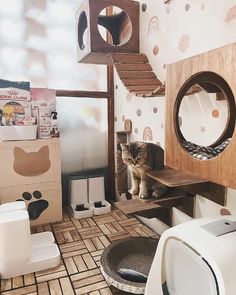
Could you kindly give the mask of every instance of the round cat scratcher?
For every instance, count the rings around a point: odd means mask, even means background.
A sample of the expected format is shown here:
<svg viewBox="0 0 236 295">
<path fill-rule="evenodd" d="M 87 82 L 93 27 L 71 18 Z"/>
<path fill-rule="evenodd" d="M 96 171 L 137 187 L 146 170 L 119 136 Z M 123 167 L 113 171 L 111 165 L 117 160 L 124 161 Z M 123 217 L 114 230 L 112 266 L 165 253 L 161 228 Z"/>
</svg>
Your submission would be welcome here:
<svg viewBox="0 0 236 295">
<path fill-rule="evenodd" d="M 144 294 L 145 290 L 146 282 L 145 278 L 148 276 L 158 243 L 158 239 L 153 238 L 137 237 L 134 237 L 114 242 L 103 251 L 101 258 L 101 270 L 103 275 L 108 283 L 118 289 L 135 294 Z"/>
</svg>

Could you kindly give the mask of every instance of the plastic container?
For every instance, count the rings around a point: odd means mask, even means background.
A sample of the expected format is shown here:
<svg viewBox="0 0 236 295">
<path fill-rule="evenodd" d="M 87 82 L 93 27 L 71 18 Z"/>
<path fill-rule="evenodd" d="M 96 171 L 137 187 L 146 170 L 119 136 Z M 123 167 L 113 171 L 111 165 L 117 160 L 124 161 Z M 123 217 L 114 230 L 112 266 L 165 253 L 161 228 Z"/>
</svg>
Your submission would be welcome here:
<svg viewBox="0 0 236 295">
<path fill-rule="evenodd" d="M 88 180 L 86 179 L 73 179 L 71 176 L 70 181 L 70 206 L 69 210 L 72 217 L 78 219 L 92 217 L 94 212 L 93 208 L 92 207 L 88 202 Z M 84 211 L 80 211 L 77 209 L 84 207 L 85 209 Z"/>
<path fill-rule="evenodd" d="M 105 200 L 104 178 L 105 177 L 95 177 L 93 178 L 89 178 L 88 180 L 89 186 L 88 184 L 89 190 L 89 202 L 91 205 L 93 209 L 94 213 L 94 215 L 98 215 L 110 213 L 111 211 L 111 204 Z"/>
<path fill-rule="evenodd" d="M 2 141 L 6 141 L 29 140 L 35 140 L 37 137 L 37 125 L 21 126 L 17 126 L 13 125 L 15 126 L 0 126 L 0 138 Z"/>
</svg>

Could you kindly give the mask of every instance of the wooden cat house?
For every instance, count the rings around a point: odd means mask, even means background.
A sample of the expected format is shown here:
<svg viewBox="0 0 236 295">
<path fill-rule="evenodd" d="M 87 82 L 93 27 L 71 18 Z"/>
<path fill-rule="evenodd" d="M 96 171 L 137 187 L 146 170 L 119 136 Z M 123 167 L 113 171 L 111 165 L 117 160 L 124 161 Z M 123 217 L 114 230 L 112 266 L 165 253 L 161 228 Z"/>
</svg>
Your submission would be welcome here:
<svg viewBox="0 0 236 295">
<path fill-rule="evenodd" d="M 235 74 L 236 72 L 236 43 L 220 48 L 171 64 L 167 66 L 166 103 L 166 165 L 170 167 L 202 178 L 227 187 L 236 188 L 236 136 L 234 131 L 236 110 L 235 106 L 236 86 Z M 187 151 L 185 138 L 181 131 L 179 117 L 179 110 L 183 97 L 192 93 L 197 93 L 201 90 L 206 91 L 209 93 L 215 93 L 217 99 L 222 99 L 227 102 L 228 113 L 228 117 L 226 125 L 220 137 L 213 143 L 206 147 L 195 147 L 206 152 L 210 150 L 214 151 L 228 140 L 228 143 L 221 152 L 215 156 L 208 159 L 195 158 L 188 149 Z"/>
<path fill-rule="evenodd" d="M 97 64 L 112 64 L 111 54 L 116 53 L 139 53 L 139 4 L 137 1 L 125 0 L 103 0 L 99 1 L 95 0 L 85 0 L 79 8 L 77 14 L 77 56 L 79 62 Z M 104 38 L 100 32 L 98 26 L 101 26 L 109 31 L 112 41 L 110 45 L 106 40 L 106 33 Z M 119 9 L 117 12 L 109 16 L 100 13 L 105 9 L 112 6 L 114 6 Z"/>
</svg>

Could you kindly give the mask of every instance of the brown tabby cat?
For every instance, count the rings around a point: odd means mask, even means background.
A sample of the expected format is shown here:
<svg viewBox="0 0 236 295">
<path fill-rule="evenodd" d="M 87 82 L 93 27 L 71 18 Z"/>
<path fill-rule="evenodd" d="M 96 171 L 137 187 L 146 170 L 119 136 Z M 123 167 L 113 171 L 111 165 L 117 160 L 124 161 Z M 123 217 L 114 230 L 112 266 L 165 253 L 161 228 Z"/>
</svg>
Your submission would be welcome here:
<svg viewBox="0 0 236 295">
<path fill-rule="evenodd" d="M 151 143 L 136 142 L 128 144 L 121 144 L 122 152 L 122 157 L 123 161 L 128 167 L 130 171 L 132 187 L 129 192 L 133 195 L 139 195 L 139 197 L 144 199 L 149 197 L 149 191 L 151 190 L 153 191 L 152 196 L 158 197 L 162 195 L 167 189 L 167 187 L 161 184 L 156 182 L 154 183 L 147 175 L 147 171 L 154 170 L 163 169 L 164 165 L 164 150 L 159 146 Z"/>
</svg>

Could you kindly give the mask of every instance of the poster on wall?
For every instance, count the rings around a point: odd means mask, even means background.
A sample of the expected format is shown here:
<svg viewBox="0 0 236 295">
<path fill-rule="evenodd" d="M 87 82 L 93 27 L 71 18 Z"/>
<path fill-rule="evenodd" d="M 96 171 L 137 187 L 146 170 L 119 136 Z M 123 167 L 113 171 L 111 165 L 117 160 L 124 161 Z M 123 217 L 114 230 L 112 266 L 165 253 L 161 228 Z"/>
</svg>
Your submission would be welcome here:
<svg viewBox="0 0 236 295">
<path fill-rule="evenodd" d="M 30 82 L 19 82 L 4 80 L 0 79 L 0 126 L 20 125 L 23 120 L 28 117 L 31 117 L 31 105 L 30 86 Z"/>
</svg>

